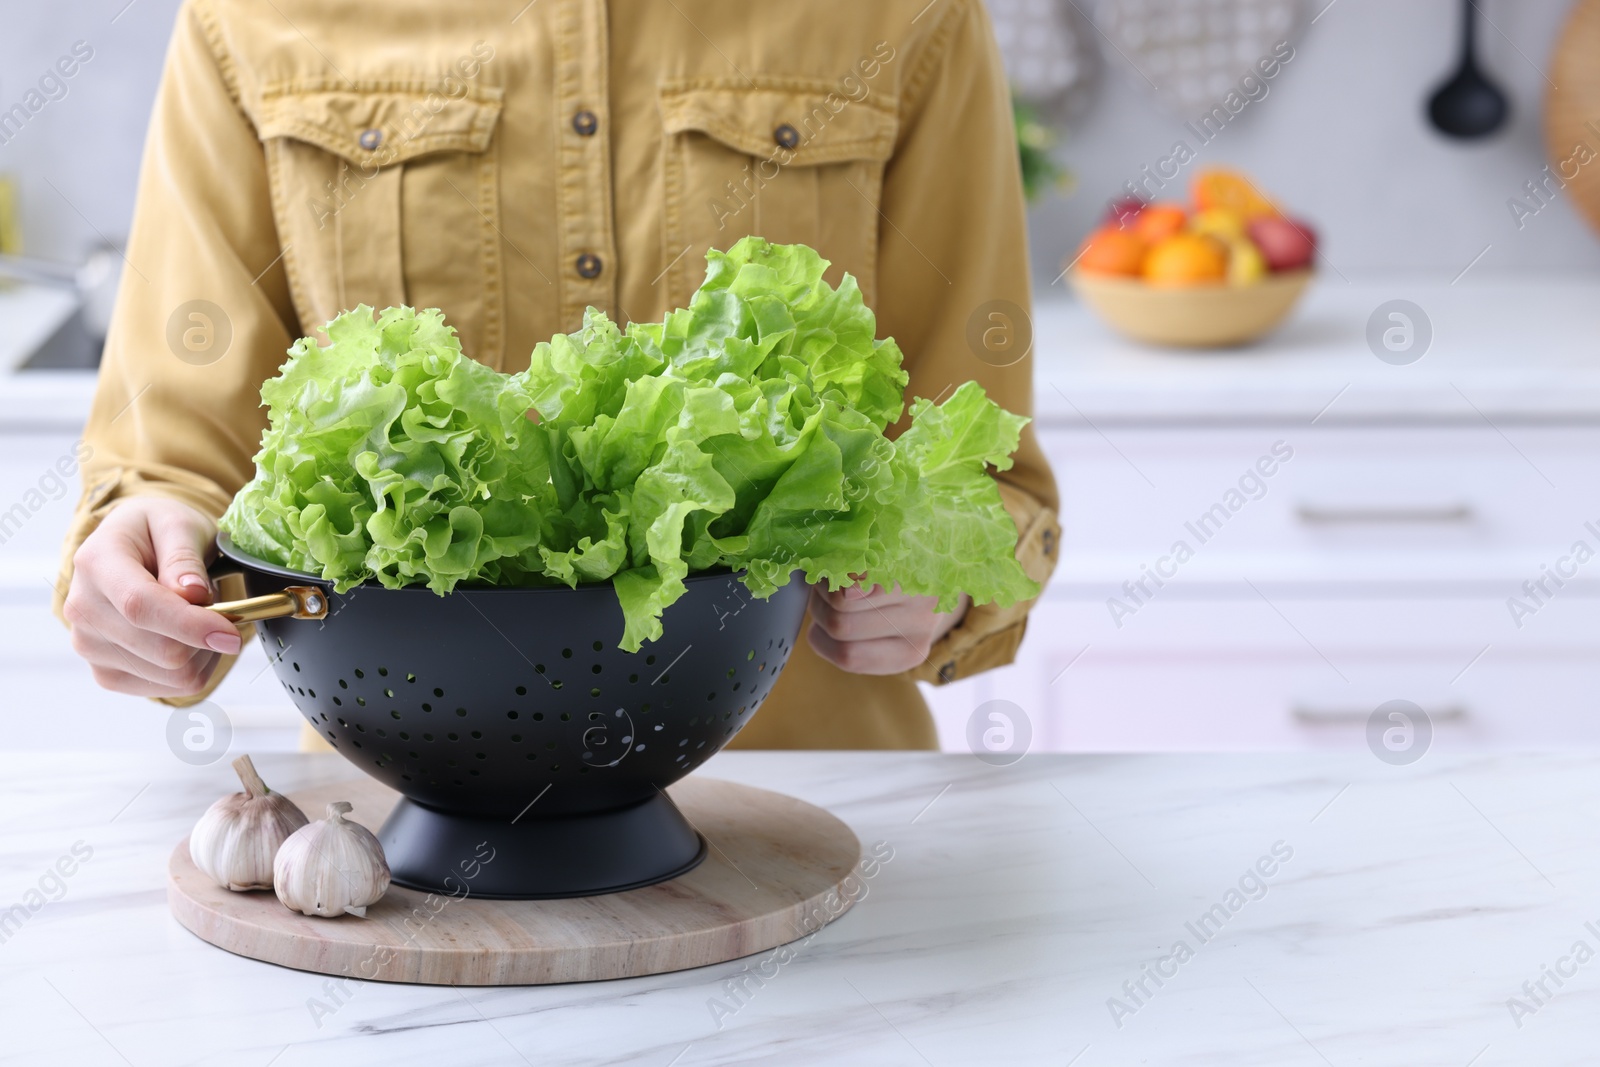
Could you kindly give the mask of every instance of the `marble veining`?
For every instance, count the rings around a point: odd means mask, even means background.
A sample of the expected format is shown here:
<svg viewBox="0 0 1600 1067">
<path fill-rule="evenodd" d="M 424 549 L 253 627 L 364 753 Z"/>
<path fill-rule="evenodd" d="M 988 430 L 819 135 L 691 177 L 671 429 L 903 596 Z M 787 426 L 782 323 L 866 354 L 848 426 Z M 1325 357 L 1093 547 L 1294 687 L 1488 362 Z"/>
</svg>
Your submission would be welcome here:
<svg viewBox="0 0 1600 1067">
<path fill-rule="evenodd" d="M 457 989 L 343 982 L 234 957 L 191 936 L 166 914 L 165 856 L 211 799 L 234 787 L 226 763 L 192 769 L 164 756 L 0 754 L 0 910 L 0 960 L 0 1064 L 264 1065 L 633 1064 L 685 1067 L 754 1063 L 907 1065 L 1010 1064 L 1424 1065 L 1595 1064 L 1600 1023 L 1600 959 L 1579 958 L 1578 942 L 1600 951 L 1600 760 L 1589 754 L 1432 758 L 1402 769 L 1351 755 L 1032 756 L 1002 769 L 959 755 L 729 752 L 698 772 L 785 791 L 834 811 L 864 842 L 894 849 L 857 908 L 778 963 L 760 956 L 693 971 L 613 982 L 546 987 Z M 353 776 L 339 757 L 284 755 L 258 759 L 266 780 L 285 790 Z"/>
</svg>

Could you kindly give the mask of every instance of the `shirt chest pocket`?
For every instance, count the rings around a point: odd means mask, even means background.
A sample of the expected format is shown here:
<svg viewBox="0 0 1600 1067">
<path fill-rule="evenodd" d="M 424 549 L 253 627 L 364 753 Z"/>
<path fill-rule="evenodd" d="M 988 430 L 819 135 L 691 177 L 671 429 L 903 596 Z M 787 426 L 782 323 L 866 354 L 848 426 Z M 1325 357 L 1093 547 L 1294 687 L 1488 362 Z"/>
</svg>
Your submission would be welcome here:
<svg viewBox="0 0 1600 1067">
<path fill-rule="evenodd" d="M 314 330 L 342 311 L 364 302 L 378 309 L 396 304 L 442 308 L 457 330 L 466 353 L 498 366 L 504 337 L 502 278 L 498 233 L 498 164 L 494 133 L 500 111 L 499 89 L 474 86 L 473 95 L 449 97 L 424 89 L 386 85 L 381 88 L 286 90 L 264 94 L 256 127 L 265 147 L 275 216 L 295 304 L 305 330 Z"/>
<path fill-rule="evenodd" d="M 833 263 L 828 278 L 835 286 L 844 272 L 854 274 L 870 306 L 874 298 L 883 168 L 892 153 L 897 126 L 895 110 L 869 93 L 857 100 L 839 93 L 837 80 L 757 80 L 753 83 L 668 83 L 659 89 L 659 106 L 663 117 L 664 255 L 669 262 L 670 292 L 680 303 L 700 283 L 707 248 L 725 249 L 751 233 L 776 243 L 806 243 Z"/>
</svg>

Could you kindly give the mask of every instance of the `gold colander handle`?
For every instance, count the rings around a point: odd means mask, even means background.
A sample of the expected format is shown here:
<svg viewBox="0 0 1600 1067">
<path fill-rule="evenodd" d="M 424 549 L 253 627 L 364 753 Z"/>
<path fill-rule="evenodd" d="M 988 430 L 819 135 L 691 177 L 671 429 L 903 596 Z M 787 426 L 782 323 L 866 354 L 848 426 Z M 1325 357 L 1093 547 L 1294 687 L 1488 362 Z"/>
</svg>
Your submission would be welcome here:
<svg viewBox="0 0 1600 1067">
<path fill-rule="evenodd" d="M 235 623 L 245 623 L 285 617 L 300 619 L 324 619 L 328 612 L 327 598 L 322 588 L 302 586 L 289 586 L 276 593 L 210 605 L 208 609 Z"/>
</svg>

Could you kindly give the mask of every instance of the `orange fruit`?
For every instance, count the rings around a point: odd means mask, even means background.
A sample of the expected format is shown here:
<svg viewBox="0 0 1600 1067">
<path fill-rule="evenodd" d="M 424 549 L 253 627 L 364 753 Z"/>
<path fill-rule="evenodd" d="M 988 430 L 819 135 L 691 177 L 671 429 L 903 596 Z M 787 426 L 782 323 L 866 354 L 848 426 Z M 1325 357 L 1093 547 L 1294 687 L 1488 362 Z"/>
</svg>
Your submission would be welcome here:
<svg viewBox="0 0 1600 1067">
<path fill-rule="evenodd" d="M 1090 234 L 1081 250 L 1077 263 L 1078 268 L 1091 273 L 1136 276 L 1140 273 L 1146 253 L 1146 243 L 1133 232 L 1123 230 L 1114 225 L 1104 226 Z"/>
<path fill-rule="evenodd" d="M 1227 273 L 1228 259 L 1225 245 L 1210 236 L 1190 233 L 1181 233 L 1169 237 L 1152 247 L 1144 262 L 1143 276 L 1151 285 L 1182 286 L 1222 282 Z"/>
<path fill-rule="evenodd" d="M 1132 224 L 1135 233 L 1147 243 L 1152 245 L 1161 240 L 1183 230 L 1187 223 L 1187 213 L 1181 205 L 1170 203 L 1148 205 L 1137 215 Z"/>
<path fill-rule="evenodd" d="M 1192 195 L 1197 210 L 1226 209 L 1248 220 L 1264 216 L 1277 216 L 1280 212 L 1243 173 L 1222 168 L 1208 168 L 1197 172 L 1192 185 Z"/>
</svg>

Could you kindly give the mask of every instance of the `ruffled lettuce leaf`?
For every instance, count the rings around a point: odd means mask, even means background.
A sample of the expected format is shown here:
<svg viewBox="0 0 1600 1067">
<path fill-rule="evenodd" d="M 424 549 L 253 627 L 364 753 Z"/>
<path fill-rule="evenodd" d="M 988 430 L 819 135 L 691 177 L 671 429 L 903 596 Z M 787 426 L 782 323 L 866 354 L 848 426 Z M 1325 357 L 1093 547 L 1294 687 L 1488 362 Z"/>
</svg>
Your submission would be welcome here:
<svg viewBox="0 0 1600 1067">
<path fill-rule="evenodd" d="M 626 619 L 621 647 L 631 651 L 662 636 L 661 613 L 682 595 L 687 576 L 717 567 L 732 569 L 756 597 L 767 597 L 797 572 L 834 590 L 863 579 L 938 598 L 946 610 L 966 591 L 978 603 L 1011 603 L 1039 592 L 1015 561 L 1016 532 L 989 469 L 1008 469 L 1025 419 L 998 408 L 974 382 L 963 385 L 941 404 L 916 400 L 908 429 L 893 441 L 884 433 L 902 414 L 907 375 L 893 340 L 875 338 L 876 322 L 850 275 L 835 289 L 822 279 L 829 264 L 809 248 L 746 238 L 727 252 L 709 252 L 706 280 L 688 304 L 657 323 L 619 326 L 591 307 L 580 330 L 537 345 L 524 372 L 503 375 L 468 358 L 438 310 L 356 308 L 327 324 L 325 346 L 303 338 L 261 394 L 270 414 L 253 480 L 240 491 L 220 524 L 243 550 L 330 581 L 341 591 L 370 580 L 391 588 L 421 583 L 443 595 L 462 583 L 545 585 L 610 581 Z"/>
</svg>

